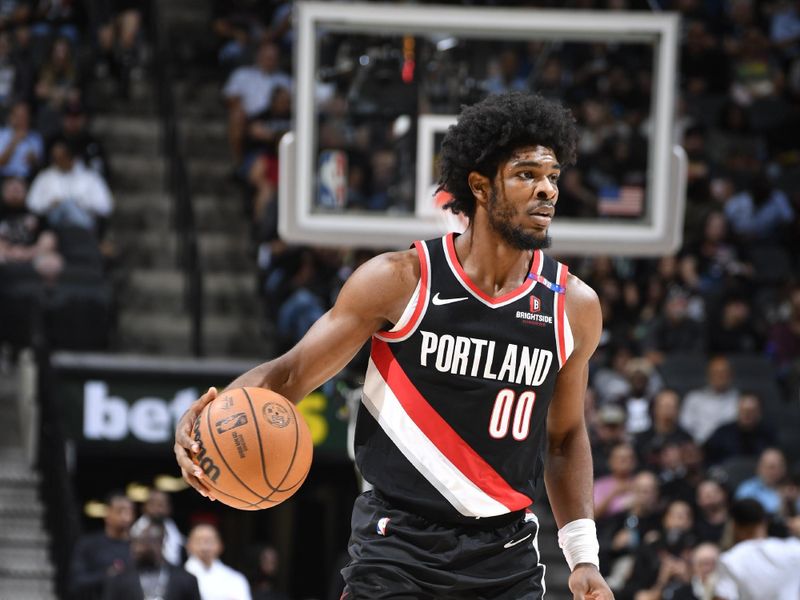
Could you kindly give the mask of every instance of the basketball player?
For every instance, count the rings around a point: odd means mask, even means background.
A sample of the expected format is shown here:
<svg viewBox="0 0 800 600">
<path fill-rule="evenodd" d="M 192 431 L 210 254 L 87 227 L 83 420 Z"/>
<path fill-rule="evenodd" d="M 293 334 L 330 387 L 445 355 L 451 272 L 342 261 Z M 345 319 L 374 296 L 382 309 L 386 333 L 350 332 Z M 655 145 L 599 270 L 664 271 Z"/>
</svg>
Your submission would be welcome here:
<svg viewBox="0 0 800 600">
<path fill-rule="evenodd" d="M 562 167 L 574 163 L 577 132 L 569 111 L 541 97 L 512 93 L 493 96 L 464 110 L 442 143 L 440 187 L 454 197 L 447 207 L 470 218 L 465 233 L 416 243 L 411 250 L 382 254 L 360 267 L 348 280 L 334 305 L 291 351 L 240 376 L 229 387 L 260 386 L 274 390 L 296 403 L 342 369 L 368 339 L 372 344 L 355 438 L 357 466 L 374 490 L 357 497 L 353 514 L 349 564 L 343 571 L 346 600 L 462 598 L 541 599 L 545 566 L 539 562 L 536 516 L 529 508 L 543 479 L 559 528 L 559 541 L 572 572 L 568 583 L 576 599 L 606 600 L 614 597 L 598 571 L 598 545 L 592 513 L 592 462 L 582 409 L 590 357 L 598 344 L 602 317 L 596 293 L 541 251 L 549 245 L 548 230 L 558 198 L 558 180 Z M 185 479 L 203 495 L 214 498 L 190 456 L 199 450 L 190 437 L 191 425 L 204 405 L 217 396 L 212 388 L 194 404 L 177 425 L 175 453 Z"/>
</svg>

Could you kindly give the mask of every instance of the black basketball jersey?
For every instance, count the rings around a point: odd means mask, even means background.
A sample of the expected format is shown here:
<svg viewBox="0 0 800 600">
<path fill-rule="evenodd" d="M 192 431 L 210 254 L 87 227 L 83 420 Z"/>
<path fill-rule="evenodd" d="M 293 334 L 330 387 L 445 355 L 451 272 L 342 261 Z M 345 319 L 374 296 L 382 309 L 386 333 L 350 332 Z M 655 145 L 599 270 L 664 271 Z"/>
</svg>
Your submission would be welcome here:
<svg viewBox="0 0 800 600">
<path fill-rule="evenodd" d="M 528 276 L 516 290 L 494 299 L 471 282 L 458 261 L 454 245 L 455 234 L 415 244 L 420 262 L 421 279 L 401 318 L 392 330 L 374 334 L 355 435 L 356 462 L 364 478 L 388 497 L 431 519 L 457 521 L 498 516 L 529 507 L 542 474 L 547 412 L 558 371 L 573 350 L 572 336 L 564 309 L 568 267 L 535 250 Z"/>
</svg>

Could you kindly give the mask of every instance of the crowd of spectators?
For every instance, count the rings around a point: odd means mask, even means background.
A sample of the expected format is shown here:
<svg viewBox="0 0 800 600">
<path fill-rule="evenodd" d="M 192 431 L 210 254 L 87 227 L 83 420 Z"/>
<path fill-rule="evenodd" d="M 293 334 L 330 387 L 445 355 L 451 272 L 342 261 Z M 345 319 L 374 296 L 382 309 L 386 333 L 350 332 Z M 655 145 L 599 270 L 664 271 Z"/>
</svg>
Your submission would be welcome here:
<svg viewBox="0 0 800 600">
<path fill-rule="evenodd" d="M 0 178 L 0 311 L 4 316 L 0 325 L 0 344 L 12 349 L 29 344 L 41 333 L 55 347 L 97 349 L 107 345 L 112 305 L 108 272 L 115 253 L 105 234 L 114 201 L 109 188 L 110 167 L 103 145 L 89 131 L 89 113 L 101 100 L 93 91 L 92 83 L 103 78 L 123 97 L 128 93 L 131 72 L 142 63 L 141 7 L 136 2 L 71 2 L 47 0 L 10 0 L 0 3 Z"/>
<path fill-rule="evenodd" d="M 681 405 L 679 393 L 665 386 L 654 394 L 648 410 L 641 415 L 625 409 L 632 397 L 624 392 L 618 401 L 600 403 L 599 395 L 590 390 L 587 408 L 595 467 L 595 512 L 601 544 L 601 566 L 618 598 L 636 600 L 667 597 L 703 600 L 705 595 L 677 595 L 679 587 L 690 586 L 700 564 L 715 563 L 721 552 L 731 547 L 736 540 L 731 537 L 730 510 L 732 502 L 750 498 L 760 506 L 772 537 L 800 536 L 800 461 L 796 455 L 792 465 L 778 445 L 776 426 L 764 419 L 762 399 L 753 391 L 738 391 L 732 384 L 731 366 L 726 358 L 717 355 L 708 362 L 706 386 L 688 392 Z"/>
<path fill-rule="evenodd" d="M 797 356 L 798 318 L 790 300 L 796 283 L 800 163 L 791 141 L 800 121 L 797 101 L 800 96 L 797 11 L 789 3 L 736 0 L 709 4 L 688 0 L 660 7 L 682 12 L 679 103 L 673 138 L 686 148 L 690 161 L 685 243 L 678 253 L 655 262 L 595 256 L 572 261 L 573 267 L 600 293 L 606 325 L 606 348 L 628 345 L 655 368 L 670 353 L 769 353 L 781 366 L 783 380 L 790 383 L 798 378 L 791 361 Z M 644 204 L 625 215 L 605 213 L 601 199 L 610 189 L 645 188 L 652 54 L 645 45 L 601 43 L 498 42 L 429 38 L 323 35 L 315 100 L 318 111 L 319 203 L 320 210 L 408 211 L 413 208 L 413 155 L 416 133 L 400 116 L 457 113 L 461 105 L 488 94 L 518 88 L 561 99 L 573 110 L 581 130 L 579 164 L 565 173 L 561 185 L 558 215 L 579 218 L 637 218 L 645 209 Z M 217 37 L 224 98 L 229 110 L 229 136 L 235 169 L 244 187 L 263 276 L 262 289 L 270 318 L 278 321 L 289 345 L 305 330 L 280 318 L 282 305 L 292 303 L 287 318 L 308 322 L 329 307 L 342 278 L 363 258 L 362 253 L 330 253 L 312 248 L 288 248 L 277 235 L 277 143 L 291 123 L 292 64 L 289 2 L 264 8 L 245 1 L 217 5 L 213 29 Z M 557 4 L 566 8 L 651 9 L 645 3 L 586 1 Z M 334 168 L 330 182 L 324 174 L 333 161 L 344 166 L 344 176 Z M 549 2 L 524 2 L 526 6 L 555 7 Z"/>
<path fill-rule="evenodd" d="M 140 517 L 136 518 L 136 504 L 120 490 L 108 493 L 104 506 L 103 526 L 101 530 L 88 532 L 81 536 L 74 547 L 69 573 L 69 598 L 76 600 L 112 600 L 141 597 L 143 590 L 146 598 L 162 598 L 166 600 L 288 600 L 287 596 L 277 589 L 278 554 L 271 545 L 259 545 L 255 565 L 248 577 L 219 560 L 225 550 L 221 535 L 214 522 L 199 520 L 192 525 L 187 537 L 183 535 L 171 517 L 172 507 L 170 494 L 151 488 L 143 504 Z"/>
<path fill-rule="evenodd" d="M 682 13 L 679 88 L 674 137 L 689 156 L 688 202 L 683 246 L 673 255 L 647 260 L 600 256 L 563 258 L 599 293 L 604 319 L 601 347 L 592 362 L 587 407 L 597 478 L 595 496 L 604 568 L 621 599 L 706 598 L 721 553 L 731 545 L 729 511 L 734 501 L 754 498 L 765 512 L 772 535 L 799 534 L 800 455 L 796 448 L 782 449 L 780 416 L 798 402 L 800 383 L 800 163 L 796 142 L 800 129 L 800 13 L 796 2 L 742 0 L 696 1 L 577 0 L 572 2 L 518 2 L 531 7 L 652 10 L 653 6 Z M 652 56 L 646 48 L 624 44 L 480 43 L 448 39 L 323 35 L 317 88 L 319 165 L 322 172 L 332 153 L 345 164 L 344 195 L 331 202 L 319 196 L 320 208 L 403 212 L 412 208 L 413 128 L 398 126 L 398 115 L 457 113 L 460 105 L 506 89 L 526 90 L 557 98 L 572 108 L 581 130 L 578 165 L 562 177 L 558 215 L 580 218 L 606 218 L 599 199 L 610 186 L 645 186 Z M 293 344 L 332 303 L 344 278 L 372 253 L 287 246 L 276 232 L 277 141 L 289 125 L 292 32 L 286 2 L 264 11 L 248 11 L 249 2 L 216 13 L 220 68 L 229 78 L 226 87 L 234 162 L 248 188 L 266 307 L 285 345 Z M 693 389 L 669 366 L 676 356 L 691 359 L 696 374 L 706 362 L 706 385 Z M 754 376 L 732 372 L 730 356 L 761 371 Z M 257 102 L 249 100 L 244 88 L 259 94 Z"/>
</svg>

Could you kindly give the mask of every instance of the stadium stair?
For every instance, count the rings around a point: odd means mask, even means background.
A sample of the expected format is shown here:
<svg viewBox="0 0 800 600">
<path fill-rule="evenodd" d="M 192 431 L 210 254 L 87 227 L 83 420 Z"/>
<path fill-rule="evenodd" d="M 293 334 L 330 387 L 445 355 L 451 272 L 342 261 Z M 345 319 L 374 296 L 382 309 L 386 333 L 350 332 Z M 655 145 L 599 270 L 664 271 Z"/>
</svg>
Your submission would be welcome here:
<svg viewBox="0 0 800 600">
<path fill-rule="evenodd" d="M 147 79 L 134 82 L 128 102 L 114 97 L 113 87 L 97 81 L 92 90 L 98 109 L 91 130 L 106 145 L 114 175 L 110 181 L 116 204 L 108 231 L 118 254 L 118 317 L 113 349 L 126 352 L 165 355 L 187 355 L 190 351 L 191 319 L 184 302 L 185 278 L 178 261 L 179 243 L 173 220 L 173 201 L 166 187 L 165 172 L 169 163 L 162 154 L 161 129 L 154 84 Z M 173 82 L 180 140 L 186 161 L 197 227 L 200 264 L 203 271 L 204 307 L 204 347 L 208 356 L 270 356 L 270 345 L 264 342 L 256 287 L 257 280 L 247 221 L 241 209 L 239 188 L 230 182 L 231 163 L 227 150 L 226 117 L 220 94 L 222 84 L 216 72 L 181 65 L 174 70 L 181 75 Z M 172 41 L 172 56 L 158 58 L 176 61 L 192 57 L 192 40 L 207 41 L 211 14 L 195 2 L 171 0 L 159 4 L 162 18 Z"/>
<path fill-rule="evenodd" d="M 167 162 L 161 154 L 161 125 L 157 110 L 156 94 L 151 82 L 145 78 L 133 83 L 130 101 L 122 101 L 115 97 L 113 87 L 97 81 L 91 90 L 99 109 L 92 121 L 92 132 L 106 147 L 112 168 L 111 187 L 116 202 L 108 231 L 118 258 L 117 326 L 113 342 L 113 349 L 128 352 L 154 354 L 187 354 L 189 350 L 190 319 L 183 307 L 184 275 L 178 264 L 178 243 L 172 220 L 173 202 L 166 190 L 165 172 Z"/>
<path fill-rule="evenodd" d="M 9 371 L 0 373 L 0 422 L 10 425 L 0 437 L 0 600 L 55 600 L 54 585 L 54 570 L 48 551 L 49 537 L 44 528 L 44 507 L 39 496 L 40 475 L 30 467 L 23 444 L 17 399 L 17 384 L 18 378 L 16 370 L 8 367 Z"/>
<path fill-rule="evenodd" d="M 249 220 L 242 208 L 242 188 L 232 180 L 233 165 L 228 148 L 227 131 L 227 117 L 221 93 L 224 81 L 209 46 L 211 26 L 211 3 L 191 0 L 168 0 L 160 4 L 163 18 L 169 37 L 177 76 L 173 82 L 173 93 L 179 118 L 178 127 L 181 149 L 186 161 L 198 235 L 199 254 L 203 272 L 204 310 L 204 350 L 210 356 L 270 357 L 274 354 L 273 346 L 263 335 L 269 328 L 263 317 L 257 289 L 258 277 Z"/>
</svg>

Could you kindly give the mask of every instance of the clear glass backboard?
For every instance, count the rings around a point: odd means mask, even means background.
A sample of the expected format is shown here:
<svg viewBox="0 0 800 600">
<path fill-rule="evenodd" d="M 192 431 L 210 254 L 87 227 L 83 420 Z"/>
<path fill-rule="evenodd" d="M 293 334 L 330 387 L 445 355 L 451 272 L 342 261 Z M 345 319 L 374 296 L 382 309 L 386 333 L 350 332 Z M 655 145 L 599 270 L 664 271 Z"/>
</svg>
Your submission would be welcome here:
<svg viewBox="0 0 800 600">
<path fill-rule="evenodd" d="M 411 241 L 463 227 L 463 222 L 440 211 L 443 198 L 434 196 L 438 174 L 436 158 L 444 134 L 462 107 L 490 94 L 512 89 L 526 90 L 557 99 L 572 109 L 581 131 L 578 164 L 562 173 L 557 218 L 551 228 L 555 251 L 655 255 L 672 251 L 681 243 L 686 163 L 672 141 L 678 18 L 668 14 L 420 6 L 299 2 L 296 7 L 296 127 L 281 143 L 279 206 L 281 236 L 292 242 L 383 247 L 407 247 Z"/>
</svg>

